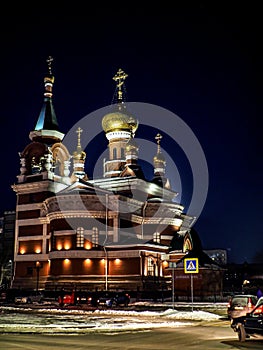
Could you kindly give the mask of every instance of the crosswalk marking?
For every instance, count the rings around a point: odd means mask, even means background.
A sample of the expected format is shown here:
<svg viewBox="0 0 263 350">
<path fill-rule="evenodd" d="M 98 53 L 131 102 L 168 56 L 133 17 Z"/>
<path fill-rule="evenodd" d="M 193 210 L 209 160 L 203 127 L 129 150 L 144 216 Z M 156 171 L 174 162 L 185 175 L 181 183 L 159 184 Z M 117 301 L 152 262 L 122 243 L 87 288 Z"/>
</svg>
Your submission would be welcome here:
<svg viewBox="0 0 263 350">
<path fill-rule="evenodd" d="M 193 258 L 189 259 L 187 257 L 184 261 L 184 272 L 187 273 L 198 273 L 199 268 L 198 263 L 198 258 Z"/>
</svg>

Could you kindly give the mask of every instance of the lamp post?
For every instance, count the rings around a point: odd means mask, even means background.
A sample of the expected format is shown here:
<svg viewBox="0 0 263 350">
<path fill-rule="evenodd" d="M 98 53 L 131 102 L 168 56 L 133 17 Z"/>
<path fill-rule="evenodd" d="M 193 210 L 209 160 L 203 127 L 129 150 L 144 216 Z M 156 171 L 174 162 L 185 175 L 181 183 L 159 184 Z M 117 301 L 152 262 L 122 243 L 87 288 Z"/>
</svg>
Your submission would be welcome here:
<svg viewBox="0 0 263 350">
<path fill-rule="evenodd" d="M 177 265 L 176 266 L 176 262 L 172 261 L 170 261 L 169 264 L 169 270 L 173 271 L 172 272 L 172 282 L 171 280 L 172 284 L 172 306 L 174 310 L 175 307 L 175 269 Z"/>
</svg>

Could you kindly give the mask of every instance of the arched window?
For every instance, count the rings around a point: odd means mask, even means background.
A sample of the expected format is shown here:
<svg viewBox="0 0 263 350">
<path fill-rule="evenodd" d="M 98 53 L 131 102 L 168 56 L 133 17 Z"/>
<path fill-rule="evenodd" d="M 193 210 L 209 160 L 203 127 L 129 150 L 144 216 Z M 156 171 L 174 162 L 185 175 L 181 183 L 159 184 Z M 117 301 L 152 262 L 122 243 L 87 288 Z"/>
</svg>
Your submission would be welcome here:
<svg viewBox="0 0 263 350">
<path fill-rule="evenodd" d="M 93 227 L 92 230 L 92 242 L 94 247 L 98 247 L 99 240 L 98 237 L 99 239 L 98 234 L 98 229 L 97 227 Z"/>
<path fill-rule="evenodd" d="M 117 149 L 115 148 L 113 148 L 113 159 L 117 159 Z"/>
<path fill-rule="evenodd" d="M 124 148 L 121 148 L 121 159 L 124 159 L 125 157 L 125 153 Z"/>
<path fill-rule="evenodd" d="M 76 233 L 76 246 L 77 248 L 81 248 L 84 247 L 84 228 L 82 227 L 78 227 Z"/>
</svg>

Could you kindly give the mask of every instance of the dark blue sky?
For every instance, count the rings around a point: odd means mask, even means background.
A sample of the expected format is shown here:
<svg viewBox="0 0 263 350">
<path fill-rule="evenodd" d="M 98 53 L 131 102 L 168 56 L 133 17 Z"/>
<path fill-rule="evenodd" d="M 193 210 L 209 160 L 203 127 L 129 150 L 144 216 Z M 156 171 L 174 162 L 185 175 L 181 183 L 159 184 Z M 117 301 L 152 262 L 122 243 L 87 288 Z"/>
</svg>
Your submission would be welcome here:
<svg viewBox="0 0 263 350">
<path fill-rule="evenodd" d="M 60 13 L 55 16 L 50 9 L 46 13 L 20 16 L 6 15 L 6 24 L 1 23 L 1 104 L 0 115 L 2 135 L 0 148 L 2 165 L 0 211 L 15 209 L 15 194 L 11 188 L 20 170 L 18 152 L 23 150 L 29 141 L 28 134 L 35 126 L 43 101 L 43 78 L 47 70 L 45 60 L 50 55 L 54 56 L 53 72 L 55 79 L 53 102 L 61 131 L 65 133 L 79 120 L 88 114 L 111 103 L 115 86 L 112 77 L 120 67 L 129 74 L 126 84 L 128 101 L 149 103 L 163 107 L 178 115 L 191 128 L 203 148 L 209 171 L 209 190 L 204 209 L 195 225 L 205 249 L 221 248 L 228 249 L 229 262 L 263 262 L 262 227 L 262 77 L 262 28 L 259 8 L 242 5 L 208 5 L 203 1 L 191 6 L 179 6 L 165 10 L 144 7 L 99 9 L 89 9 L 81 16 Z M 192 187 L 189 166 L 178 148 L 173 152 L 183 180 L 182 203 L 187 206 Z M 99 152 L 97 148 L 88 155 L 91 165 Z M 162 145 L 169 153 L 169 142 L 162 139 Z M 139 128 L 136 136 L 143 137 L 143 130 Z M 153 134 L 148 130 L 147 137 L 152 138 Z"/>
</svg>

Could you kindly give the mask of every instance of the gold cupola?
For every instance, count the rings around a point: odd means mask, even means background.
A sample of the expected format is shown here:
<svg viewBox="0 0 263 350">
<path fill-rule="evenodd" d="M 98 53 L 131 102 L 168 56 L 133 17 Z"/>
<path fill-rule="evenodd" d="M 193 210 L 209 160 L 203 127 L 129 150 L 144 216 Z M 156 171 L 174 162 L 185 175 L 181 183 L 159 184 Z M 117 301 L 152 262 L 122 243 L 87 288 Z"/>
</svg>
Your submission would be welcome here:
<svg viewBox="0 0 263 350">
<path fill-rule="evenodd" d="M 77 149 L 73 152 L 73 172 L 75 180 L 76 178 L 87 179 L 87 176 L 84 169 L 86 156 L 86 152 L 82 151 L 80 136 L 83 131 L 79 126 L 78 128 L 76 131 L 76 132 L 78 135 L 77 145 Z"/>
<path fill-rule="evenodd" d="M 125 131 L 135 133 L 138 127 L 138 122 L 136 119 L 121 111 L 121 106 L 120 109 L 118 109 L 114 112 L 109 113 L 104 116 L 102 120 L 102 127 L 104 131 L 106 134 L 112 132 Z"/>
<path fill-rule="evenodd" d="M 155 169 L 155 172 L 159 172 L 164 173 L 164 171 L 166 163 L 165 157 L 163 155 L 161 151 L 160 142 L 162 138 L 162 135 L 158 133 L 155 137 L 155 138 L 157 142 L 157 153 L 153 158 L 154 165 Z"/>
<path fill-rule="evenodd" d="M 126 162 L 125 156 L 126 144 L 134 135 L 138 127 L 138 120 L 127 111 L 125 103 L 125 84 L 124 86 L 125 79 L 129 76 L 121 69 L 119 69 L 112 79 L 116 82 L 116 87 L 113 100 L 112 111 L 104 116 L 102 120 L 102 127 L 109 142 L 108 146 L 109 152 L 109 159 L 104 164 L 104 177 L 114 177 L 120 175 Z"/>
<path fill-rule="evenodd" d="M 162 137 L 162 135 L 158 133 L 155 137 L 155 139 L 157 143 L 157 152 L 155 156 L 153 157 L 154 173 L 154 177 L 152 180 L 153 183 L 155 183 L 160 186 L 163 187 L 170 189 L 171 188 L 169 179 L 165 178 L 165 173 L 166 161 L 164 156 L 161 151 L 161 147 L 160 144 Z"/>
<path fill-rule="evenodd" d="M 125 79 L 129 76 L 120 68 L 113 78 L 114 81 L 116 81 L 116 89 L 114 94 L 116 102 L 115 109 L 114 111 L 105 115 L 102 120 L 102 127 L 106 135 L 111 132 L 125 131 L 134 134 L 138 127 L 138 120 L 132 116 L 127 112 L 125 104 L 124 91 L 124 85 Z"/>
</svg>

